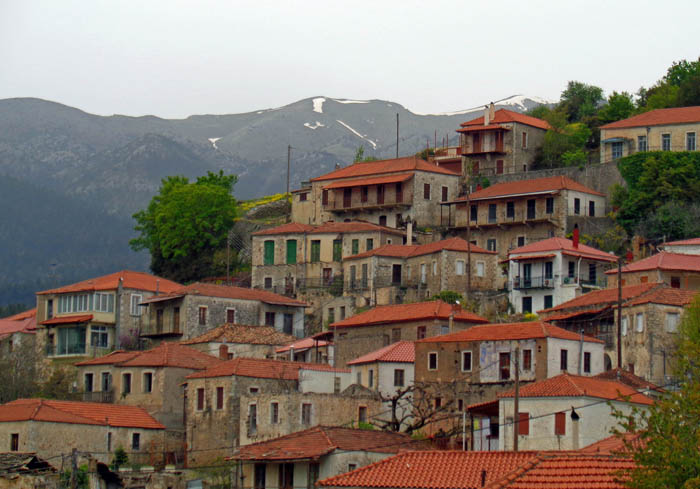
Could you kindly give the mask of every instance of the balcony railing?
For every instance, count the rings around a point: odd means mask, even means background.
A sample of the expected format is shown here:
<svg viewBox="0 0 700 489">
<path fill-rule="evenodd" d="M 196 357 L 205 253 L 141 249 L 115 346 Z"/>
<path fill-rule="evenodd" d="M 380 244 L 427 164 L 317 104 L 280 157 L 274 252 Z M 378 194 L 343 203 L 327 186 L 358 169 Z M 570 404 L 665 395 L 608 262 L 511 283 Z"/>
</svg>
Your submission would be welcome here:
<svg viewBox="0 0 700 489">
<path fill-rule="evenodd" d="M 114 403 L 114 392 L 111 388 L 110 390 L 104 391 L 83 392 L 82 397 L 83 401 L 87 402 L 110 403 Z"/>
<path fill-rule="evenodd" d="M 57 345 L 51 344 L 46 345 L 45 353 L 47 357 L 76 356 L 88 356 L 95 357 L 102 356 L 111 352 L 115 348 L 111 347 L 100 347 L 88 345 L 81 343 L 70 343 L 68 344 L 61 344 Z"/>
<path fill-rule="evenodd" d="M 538 277 L 515 277 L 511 284 L 511 288 L 516 290 L 523 289 L 546 288 L 554 288 L 554 277 L 546 277 L 540 276 Z"/>
<path fill-rule="evenodd" d="M 405 206 L 411 206 L 411 198 L 406 193 L 402 192 L 397 194 L 389 194 L 368 196 L 366 200 L 362 201 L 355 198 L 351 200 L 344 198 L 342 194 L 338 194 L 334 199 L 332 195 L 326 204 L 323 204 L 323 209 L 327 211 L 338 211 L 364 209 L 384 207 Z"/>
</svg>

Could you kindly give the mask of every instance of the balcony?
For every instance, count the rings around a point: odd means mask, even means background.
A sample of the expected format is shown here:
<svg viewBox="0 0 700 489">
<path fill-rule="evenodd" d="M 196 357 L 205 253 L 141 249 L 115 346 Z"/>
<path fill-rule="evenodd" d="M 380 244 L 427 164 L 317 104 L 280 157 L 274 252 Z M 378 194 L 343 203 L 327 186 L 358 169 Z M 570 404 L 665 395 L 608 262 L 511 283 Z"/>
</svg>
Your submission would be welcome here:
<svg viewBox="0 0 700 489">
<path fill-rule="evenodd" d="M 554 278 L 550 277 L 517 277 L 510 283 L 512 290 L 533 289 L 550 289 L 554 288 Z"/>
<path fill-rule="evenodd" d="M 114 392 L 111 388 L 110 390 L 104 391 L 82 392 L 82 400 L 85 402 L 114 403 Z"/>
<path fill-rule="evenodd" d="M 331 212 L 338 212 L 368 210 L 399 207 L 410 207 L 412 204 L 411 196 L 403 192 L 398 193 L 369 195 L 364 198 L 358 198 L 354 194 L 352 199 L 348 199 L 340 193 L 336 193 L 330 196 L 328 202 L 322 204 L 323 210 Z"/>
</svg>

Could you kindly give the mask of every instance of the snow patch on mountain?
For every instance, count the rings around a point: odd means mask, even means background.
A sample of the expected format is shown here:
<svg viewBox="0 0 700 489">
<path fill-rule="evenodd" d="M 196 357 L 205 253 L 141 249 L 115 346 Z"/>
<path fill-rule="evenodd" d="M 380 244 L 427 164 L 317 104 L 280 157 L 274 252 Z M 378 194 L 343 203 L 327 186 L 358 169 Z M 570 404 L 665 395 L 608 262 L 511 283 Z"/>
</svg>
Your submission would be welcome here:
<svg viewBox="0 0 700 489">
<path fill-rule="evenodd" d="M 529 101 L 536 104 L 550 104 L 555 103 L 539 97 L 520 95 L 516 95 L 493 102 L 498 108 L 507 108 L 522 112 L 529 110 L 531 107 L 524 102 Z M 411 112 L 417 115 L 432 116 L 451 116 L 475 113 L 482 111 L 487 103 L 482 106 L 479 106 L 467 109 L 450 112 L 434 113 L 427 113 Z"/>
<path fill-rule="evenodd" d="M 323 104 L 326 100 L 325 98 L 321 97 L 317 98 L 314 98 L 312 101 L 313 107 L 313 111 L 319 113 L 323 113 Z"/>
<path fill-rule="evenodd" d="M 316 122 L 313 124 L 306 122 L 308 123 L 304 123 L 304 126 L 310 129 L 314 130 L 320 127 L 324 127 L 326 126 L 318 121 L 314 121 Z"/>
<path fill-rule="evenodd" d="M 217 150 L 219 149 L 216 144 L 217 141 L 221 139 L 221 137 L 216 137 L 218 138 L 208 138 L 208 142 L 209 140 L 215 150 Z"/>
<path fill-rule="evenodd" d="M 375 150 L 377 146 L 375 142 L 369 139 L 365 136 L 364 136 L 347 124 L 340 120 L 337 120 L 338 124 L 339 123 L 356 135 L 362 139 L 365 140 L 370 143 L 373 147 Z"/>
<path fill-rule="evenodd" d="M 367 104 L 371 102 L 366 100 L 361 100 L 341 99 L 330 99 L 338 103 L 345 104 Z"/>
</svg>

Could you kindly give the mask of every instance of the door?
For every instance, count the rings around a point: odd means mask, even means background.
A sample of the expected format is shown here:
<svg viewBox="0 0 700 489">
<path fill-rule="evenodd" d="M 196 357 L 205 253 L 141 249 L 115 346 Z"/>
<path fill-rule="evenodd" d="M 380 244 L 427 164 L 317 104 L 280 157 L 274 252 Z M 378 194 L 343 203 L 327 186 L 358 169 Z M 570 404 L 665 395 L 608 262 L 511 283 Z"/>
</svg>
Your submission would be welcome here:
<svg viewBox="0 0 700 489">
<path fill-rule="evenodd" d="M 343 194 L 343 207 L 348 208 L 346 207 L 351 207 L 352 201 L 352 189 L 350 188 L 345 188 Z"/>
<path fill-rule="evenodd" d="M 497 131 L 495 134 L 495 151 L 498 152 L 503 152 L 503 147 L 504 135 L 502 131 Z"/>
<path fill-rule="evenodd" d="M 297 240 L 287 240 L 286 245 L 286 253 L 287 263 L 292 265 L 297 263 Z"/>
<path fill-rule="evenodd" d="M 266 470 L 267 464 L 259 463 L 254 465 L 254 489 L 266 489 Z"/>
<path fill-rule="evenodd" d="M 402 265 L 398 264 L 393 264 L 392 267 L 392 284 L 399 284 L 401 283 L 402 271 Z"/>
<path fill-rule="evenodd" d="M 284 463 L 279 465 L 279 469 L 278 486 L 279 489 L 293 489 L 294 471 L 294 463 Z"/>
<path fill-rule="evenodd" d="M 530 288 L 532 284 L 532 264 L 530 263 L 527 263 L 523 264 L 523 287 L 526 288 Z"/>
<path fill-rule="evenodd" d="M 362 274 L 361 278 L 362 282 L 362 289 L 367 288 L 368 284 L 368 266 L 365 262 L 365 264 L 362 264 Z"/>
<path fill-rule="evenodd" d="M 531 313 L 532 311 L 532 297 L 523 297 L 522 300 L 522 312 L 525 313 Z"/>
<path fill-rule="evenodd" d="M 496 173 L 499 174 L 503 174 L 504 170 L 504 161 L 502 160 L 497 160 L 496 163 Z"/>
<path fill-rule="evenodd" d="M 383 204 L 384 202 L 384 186 L 382 185 L 378 185 L 377 188 L 377 203 L 379 204 Z"/>
<path fill-rule="evenodd" d="M 396 202 L 398 203 L 402 203 L 403 201 L 402 183 L 397 183 L 396 186 Z"/>
<path fill-rule="evenodd" d="M 480 134 L 478 133 L 474 133 L 473 136 L 473 153 L 480 153 L 481 151 L 481 141 Z"/>
<path fill-rule="evenodd" d="M 499 355 L 499 376 L 500 380 L 510 380 L 510 369 L 511 357 L 510 352 L 501 352 Z"/>
<path fill-rule="evenodd" d="M 173 312 L 173 332 L 178 333 L 180 332 L 180 307 L 174 307 Z"/>
</svg>

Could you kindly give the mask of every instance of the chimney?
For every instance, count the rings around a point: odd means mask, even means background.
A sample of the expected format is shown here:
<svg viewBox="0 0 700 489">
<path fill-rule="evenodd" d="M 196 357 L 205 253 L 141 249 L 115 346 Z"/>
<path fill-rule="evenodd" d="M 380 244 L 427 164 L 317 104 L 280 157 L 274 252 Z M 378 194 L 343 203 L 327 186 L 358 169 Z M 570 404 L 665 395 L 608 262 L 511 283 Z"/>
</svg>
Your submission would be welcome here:
<svg viewBox="0 0 700 489">
<path fill-rule="evenodd" d="M 482 188 L 481 184 L 477 184 L 476 189 L 476 191 L 478 191 L 482 190 Z"/>
<path fill-rule="evenodd" d="M 493 102 L 491 102 L 489 106 L 489 118 L 492 122 L 495 118 L 495 106 Z"/>
<path fill-rule="evenodd" d="M 490 124 L 491 117 L 490 116 L 490 110 L 489 106 L 485 106 L 484 115 L 484 125 L 487 126 Z"/>
<path fill-rule="evenodd" d="M 406 244 L 408 245 L 412 245 L 412 242 L 413 224 L 412 220 L 409 215 L 407 219 L 406 230 Z"/>
<path fill-rule="evenodd" d="M 574 227 L 573 232 L 573 247 L 578 250 L 579 244 L 579 230 L 578 225 L 577 223 Z"/>
<path fill-rule="evenodd" d="M 572 450 L 579 450 L 579 416 L 576 412 L 572 406 L 571 416 L 572 422 L 572 431 L 573 445 Z"/>
</svg>

